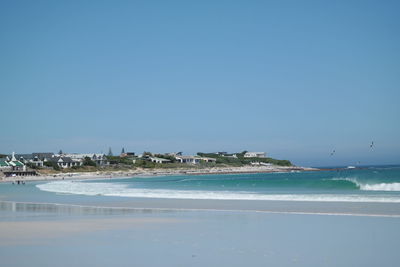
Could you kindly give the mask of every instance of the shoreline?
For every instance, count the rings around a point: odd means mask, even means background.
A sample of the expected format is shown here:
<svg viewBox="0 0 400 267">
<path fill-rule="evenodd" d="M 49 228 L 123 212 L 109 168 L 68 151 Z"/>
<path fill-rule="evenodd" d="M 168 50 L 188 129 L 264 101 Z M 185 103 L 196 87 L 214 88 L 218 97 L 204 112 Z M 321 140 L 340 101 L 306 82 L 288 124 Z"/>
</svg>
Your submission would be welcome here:
<svg viewBox="0 0 400 267">
<path fill-rule="evenodd" d="M 108 171 L 86 172 L 78 172 L 58 173 L 45 175 L 31 176 L 0 177 L 0 183 L 19 181 L 42 181 L 65 180 L 81 180 L 104 179 L 120 179 L 136 177 L 146 177 L 180 175 L 206 175 L 229 174 L 244 174 L 267 173 L 287 173 L 294 172 L 317 171 L 323 171 L 323 169 L 291 166 L 290 167 L 282 166 L 243 166 L 241 167 L 218 167 L 199 169 L 194 169 L 190 168 L 184 169 L 137 169 L 129 171 Z"/>
<path fill-rule="evenodd" d="M 83 204 L 64 203 L 42 202 L 31 202 L 7 200 L 0 200 L 0 204 L 1 210 L 18 211 L 24 211 L 32 209 L 36 211 L 40 209 L 45 212 L 64 212 L 72 214 L 74 213 L 78 213 L 82 215 L 82 211 L 85 211 L 85 215 L 101 215 L 113 213 L 114 214 L 121 215 L 156 212 L 158 213 L 181 212 L 205 212 L 240 213 L 254 213 L 277 214 L 300 215 L 333 216 L 373 217 L 396 218 L 400 218 L 400 214 L 388 213 L 377 213 L 338 211 L 328 211 L 316 210 L 314 211 L 300 210 L 249 209 L 222 208 L 200 207 L 152 207 L 130 206 L 103 206 Z M 235 202 L 235 200 L 227 200 L 230 201 Z"/>
</svg>

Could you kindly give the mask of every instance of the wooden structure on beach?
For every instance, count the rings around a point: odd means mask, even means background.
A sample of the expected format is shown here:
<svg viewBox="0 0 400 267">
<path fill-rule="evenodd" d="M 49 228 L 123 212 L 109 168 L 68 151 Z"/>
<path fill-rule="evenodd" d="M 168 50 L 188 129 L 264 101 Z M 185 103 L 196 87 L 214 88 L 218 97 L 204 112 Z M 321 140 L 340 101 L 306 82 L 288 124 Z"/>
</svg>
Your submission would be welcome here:
<svg viewBox="0 0 400 267">
<path fill-rule="evenodd" d="M 38 175 L 36 171 L 15 171 L 11 170 L 9 171 L 2 171 L 5 177 L 14 177 L 19 176 L 17 177 L 30 176 L 36 176 Z"/>
</svg>

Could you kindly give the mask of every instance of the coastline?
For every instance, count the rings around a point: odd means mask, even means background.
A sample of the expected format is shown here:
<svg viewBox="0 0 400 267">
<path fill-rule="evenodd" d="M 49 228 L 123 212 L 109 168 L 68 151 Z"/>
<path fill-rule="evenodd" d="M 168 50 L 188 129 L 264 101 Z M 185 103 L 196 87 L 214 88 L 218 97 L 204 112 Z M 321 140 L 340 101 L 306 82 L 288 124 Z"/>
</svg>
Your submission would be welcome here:
<svg viewBox="0 0 400 267">
<path fill-rule="evenodd" d="M 71 180 L 107 179 L 118 178 L 118 179 L 129 178 L 140 176 L 148 177 L 159 176 L 184 175 L 231 174 L 265 173 L 299 172 L 310 171 L 321 171 L 320 169 L 307 167 L 288 166 L 244 166 L 240 167 L 217 167 L 196 169 L 192 168 L 172 169 L 147 169 L 139 168 L 131 170 L 86 172 L 75 172 L 48 174 L 33 176 L 0 177 L 0 182 L 27 181 Z"/>
<path fill-rule="evenodd" d="M 188 200 L 176 199 L 162 199 L 156 198 L 152 199 L 136 198 L 129 201 L 124 200 L 108 202 L 99 201 L 95 203 L 76 202 L 72 203 L 64 202 L 49 202 L 14 200 L 4 200 L 0 199 L 0 211 L 16 212 L 31 211 L 38 212 L 51 213 L 89 215 L 124 215 L 154 213 L 193 212 L 203 212 L 222 213 L 226 212 L 244 214 L 256 213 L 273 214 L 306 215 L 329 216 L 381 217 L 388 218 L 400 218 L 400 204 L 396 203 L 371 203 L 366 202 L 362 203 L 352 202 L 324 202 L 290 201 L 290 205 L 285 201 L 276 201 L 272 200 L 262 201 L 234 200 L 218 200 L 218 202 L 211 200 L 192 199 Z"/>
</svg>

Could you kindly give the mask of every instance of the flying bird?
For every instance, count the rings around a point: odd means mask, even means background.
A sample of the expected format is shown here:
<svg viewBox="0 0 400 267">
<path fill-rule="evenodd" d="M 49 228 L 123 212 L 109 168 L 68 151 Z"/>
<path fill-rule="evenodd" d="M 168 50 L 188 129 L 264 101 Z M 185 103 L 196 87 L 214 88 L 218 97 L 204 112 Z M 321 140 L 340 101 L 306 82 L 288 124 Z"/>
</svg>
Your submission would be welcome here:
<svg viewBox="0 0 400 267">
<path fill-rule="evenodd" d="M 330 156 L 333 156 L 335 154 L 335 150 L 333 150 L 330 154 Z"/>
<path fill-rule="evenodd" d="M 370 148 L 373 148 L 374 144 L 373 140 L 370 145 Z"/>
</svg>

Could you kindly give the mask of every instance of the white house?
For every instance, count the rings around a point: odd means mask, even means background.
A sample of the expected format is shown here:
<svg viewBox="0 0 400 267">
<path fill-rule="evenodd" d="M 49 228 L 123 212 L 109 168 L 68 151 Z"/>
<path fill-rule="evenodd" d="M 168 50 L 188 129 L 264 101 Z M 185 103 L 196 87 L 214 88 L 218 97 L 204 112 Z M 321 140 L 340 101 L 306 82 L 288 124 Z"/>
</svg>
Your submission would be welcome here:
<svg viewBox="0 0 400 267">
<path fill-rule="evenodd" d="M 266 153 L 264 152 L 246 152 L 244 155 L 245 158 L 264 158 L 266 157 Z"/>
<path fill-rule="evenodd" d="M 27 160 L 27 163 L 29 163 L 37 167 L 43 167 L 44 165 L 44 161 L 41 160 L 36 156 L 31 159 Z"/>
<path fill-rule="evenodd" d="M 167 159 L 155 157 L 149 157 L 149 158 L 151 162 L 164 164 L 165 163 L 169 163 L 172 161 Z"/>
<path fill-rule="evenodd" d="M 79 159 L 73 159 L 70 157 L 61 156 L 61 157 L 56 156 L 51 159 L 51 160 L 57 164 L 60 168 L 68 168 L 76 166 L 81 166 L 83 163 L 83 161 Z"/>
<path fill-rule="evenodd" d="M 101 165 L 106 165 L 108 162 L 105 154 L 88 153 L 84 154 L 76 153 L 73 153 L 69 154 L 60 154 L 55 156 L 62 157 L 67 157 L 73 160 L 74 161 L 79 161 L 83 162 L 84 158 L 88 157 L 98 165 L 103 166 Z"/>
<path fill-rule="evenodd" d="M 175 156 L 176 160 L 181 163 L 196 164 L 200 163 L 200 159 L 201 160 L 199 157 L 191 156 Z"/>
</svg>

